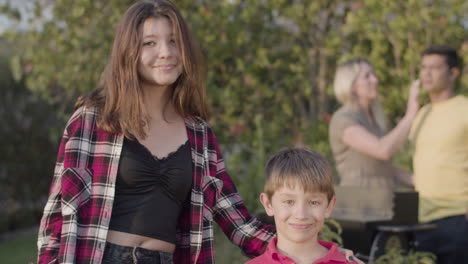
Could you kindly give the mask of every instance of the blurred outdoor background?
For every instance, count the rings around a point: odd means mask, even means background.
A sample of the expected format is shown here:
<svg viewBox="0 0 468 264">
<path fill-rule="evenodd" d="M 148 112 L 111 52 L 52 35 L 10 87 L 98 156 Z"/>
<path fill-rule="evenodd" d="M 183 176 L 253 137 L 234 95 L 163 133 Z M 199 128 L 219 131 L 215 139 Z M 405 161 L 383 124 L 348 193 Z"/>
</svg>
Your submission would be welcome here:
<svg viewBox="0 0 468 264">
<path fill-rule="evenodd" d="M 258 196 L 262 189 L 264 164 L 269 155 L 283 147 L 304 144 L 331 158 L 328 136 L 328 123 L 330 116 L 339 106 L 333 95 L 332 84 L 335 68 L 341 61 L 358 56 L 366 58 L 375 66 L 380 83 L 379 92 L 392 126 L 404 115 L 409 82 L 417 78 L 421 51 L 430 44 L 448 44 L 458 49 L 460 55 L 468 62 L 468 1 L 464 0 L 174 0 L 193 30 L 206 58 L 208 95 L 211 114 L 209 121 L 216 134 L 226 160 L 228 170 L 249 209 L 253 212 L 261 211 Z M 65 123 L 72 112 L 74 103 L 78 96 L 95 88 L 108 57 L 116 25 L 124 11 L 135 1 L 127 0 L 0 0 L 0 263 L 25 263 L 36 259 L 35 233 L 47 195 L 58 145 Z M 221 231 L 217 230 L 217 263 L 243 263 L 244 257 L 228 243 Z M 410 169 L 409 154 L 402 150 L 394 158 L 396 164 Z M 468 95 L 468 79 L 465 66 L 458 92 Z M 427 102 L 427 96 L 422 94 L 421 103 Z"/>
</svg>

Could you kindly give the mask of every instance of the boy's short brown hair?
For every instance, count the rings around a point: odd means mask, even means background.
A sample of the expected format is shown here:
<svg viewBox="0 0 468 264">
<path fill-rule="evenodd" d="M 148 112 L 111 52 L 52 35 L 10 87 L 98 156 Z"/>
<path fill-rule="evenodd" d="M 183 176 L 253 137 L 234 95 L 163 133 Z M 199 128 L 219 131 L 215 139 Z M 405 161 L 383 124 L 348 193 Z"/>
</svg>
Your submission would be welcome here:
<svg viewBox="0 0 468 264">
<path fill-rule="evenodd" d="M 317 191 L 326 194 L 329 201 L 334 197 L 332 169 L 328 160 L 317 152 L 305 147 L 299 148 L 290 148 L 284 149 L 275 154 L 267 161 L 265 169 L 266 175 L 266 180 L 264 186 L 264 191 L 270 200 L 275 191 L 284 186 L 293 188 L 297 184 L 303 187 L 305 192 Z"/>
</svg>

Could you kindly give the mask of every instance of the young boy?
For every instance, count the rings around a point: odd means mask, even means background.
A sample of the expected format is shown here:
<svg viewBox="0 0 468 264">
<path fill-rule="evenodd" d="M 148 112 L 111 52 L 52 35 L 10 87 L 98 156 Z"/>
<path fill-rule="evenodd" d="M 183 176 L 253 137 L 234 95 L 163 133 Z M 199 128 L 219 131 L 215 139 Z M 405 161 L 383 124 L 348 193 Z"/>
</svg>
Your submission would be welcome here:
<svg viewBox="0 0 468 264">
<path fill-rule="evenodd" d="M 318 235 L 321 230 L 325 220 L 330 216 L 336 201 L 333 188 L 332 169 L 328 161 L 317 152 L 304 148 L 294 148 L 283 150 L 272 156 L 266 164 L 266 181 L 264 187 L 264 191 L 260 196 L 260 200 L 267 214 L 274 217 L 278 236 L 272 239 L 263 255 L 251 260 L 245 264 L 266 264 L 270 263 L 295 264 L 320 264 L 359 263 L 355 261 L 348 262 L 343 254 L 339 252 L 337 246 L 333 243 L 318 240 Z"/>
</svg>

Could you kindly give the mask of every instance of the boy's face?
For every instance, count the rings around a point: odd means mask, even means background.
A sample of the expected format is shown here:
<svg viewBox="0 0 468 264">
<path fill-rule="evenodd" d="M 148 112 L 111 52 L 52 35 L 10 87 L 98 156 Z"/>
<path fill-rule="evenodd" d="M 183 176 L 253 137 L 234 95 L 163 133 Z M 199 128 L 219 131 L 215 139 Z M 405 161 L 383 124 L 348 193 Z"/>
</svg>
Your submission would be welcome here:
<svg viewBox="0 0 468 264">
<path fill-rule="evenodd" d="M 282 241 L 288 243 L 302 244 L 316 241 L 318 233 L 320 232 L 326 218 L 330 216 L 336 201 L 335 197 L 329 202 L 325 193 L 317 192 L 305 192 L 297 183 L 294 188 L 284 186 L 275 191 L 270 200 L 265 193 L 261 194 L 260 199 L 268 215 L 274 217 L 278 236 L 278 241 Z"/>
</svg>

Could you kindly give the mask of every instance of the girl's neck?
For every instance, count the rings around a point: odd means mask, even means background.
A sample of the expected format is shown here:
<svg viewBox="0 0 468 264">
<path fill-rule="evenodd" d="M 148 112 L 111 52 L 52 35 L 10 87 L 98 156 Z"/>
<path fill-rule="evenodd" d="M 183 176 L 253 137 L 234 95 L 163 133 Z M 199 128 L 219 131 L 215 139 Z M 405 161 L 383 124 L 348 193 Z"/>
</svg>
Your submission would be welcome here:
<svg viewBox="0 0 468 264">
<path fill-rule="evenodd" d="M 156 87 L 152 86 L 148 86 L 143 84 L 144 96 L 144 101 L 147 113 L 149 114 L 151 120 L 157 121 L 158 120 L 164 120 L 167 114 L 171 115 L 170 113 L 174 111 L 169 97 L 168 91 L 168 87 L 164 87 L 160 86 Z"/>
</svg>

